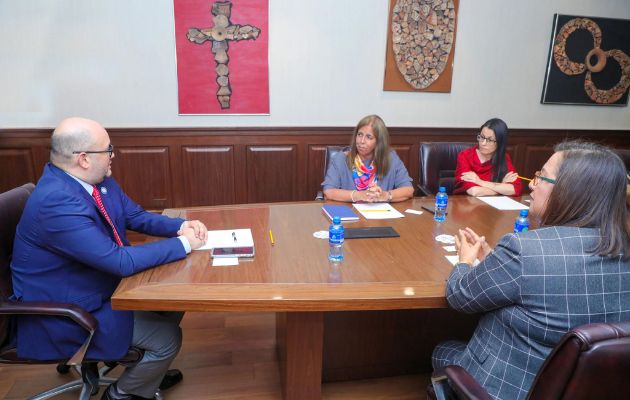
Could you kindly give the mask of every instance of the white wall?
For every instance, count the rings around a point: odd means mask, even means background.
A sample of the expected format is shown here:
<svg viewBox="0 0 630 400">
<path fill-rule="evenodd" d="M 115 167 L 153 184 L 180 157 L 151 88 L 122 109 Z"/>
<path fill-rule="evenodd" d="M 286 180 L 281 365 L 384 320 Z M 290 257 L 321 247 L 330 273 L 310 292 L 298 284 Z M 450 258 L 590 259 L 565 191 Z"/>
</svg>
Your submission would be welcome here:
<svg viewBox="0 0 630 400">
<path fill-rule="evenodd" d="M 630 129 L 629 107 L 603 107 L 540 105 L 540 99 L 554 13 L 630 19 L 630 0 L 460 0 L 452 91 L 448 94 L 386 92 L 382 91 L 387 24 L 387 0 L 269 0 L 270 36 L 269 49 L 271 112 L 269 116 L 178 116 L 172 0 L 0 0 L 0 128 L 53 127 L 61 118 L 71 115 L 87 116 L 98 120 L 108 127 L 347 126 L 354 125 L 359 118 L 368 113 L 379 113 L 389 126 L 430 126 L 475 127 L 491 116 L 500 116 L 514 128 Z"/>
</svg>

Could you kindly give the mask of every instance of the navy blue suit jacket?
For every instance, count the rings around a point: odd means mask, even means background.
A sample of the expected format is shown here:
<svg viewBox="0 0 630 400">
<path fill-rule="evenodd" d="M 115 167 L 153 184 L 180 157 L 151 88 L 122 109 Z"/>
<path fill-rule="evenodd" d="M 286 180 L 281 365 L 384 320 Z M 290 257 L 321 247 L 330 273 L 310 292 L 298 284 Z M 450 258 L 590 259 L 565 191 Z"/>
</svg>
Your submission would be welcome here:
<svg viewBox="0 0 630 400">
<path fill-rule="evenodd" d="M 18 300 L 33 301 L 56 301 L 77 304 L 93 314 L 98 321 L 98 327 L 87 353 L 87 357 L 106 360 L 118 358 L 125 354 L 131 342 L 133 330 L 133 313 L 128 311 L 115 311 L 111 309 L 110 297 L 122 278 L 161 264 L 184 258 L 186 253 L 181 241 L 174 236 L 184 221 L 147 212 L 126 196 L 113 178 L 107 178 L 98 186 L 104 205 L 125 246 L 119 247 L 113 239 L 113 231 L 98 209 L 94 200 L 78 182 L 57 167 L 49 163 L 29 199 L 17 228 L 11 267 L 12 271 L 14 295 Z M 43 360 L 70 357 L 87 338 L 87 332 L 68 319 L 59 317 L 31 316 L 19 316 L 17 324 L 18 356 Z M 125 236 L 126 229 L 172 238 L 131 247 Z"/>
</svg>

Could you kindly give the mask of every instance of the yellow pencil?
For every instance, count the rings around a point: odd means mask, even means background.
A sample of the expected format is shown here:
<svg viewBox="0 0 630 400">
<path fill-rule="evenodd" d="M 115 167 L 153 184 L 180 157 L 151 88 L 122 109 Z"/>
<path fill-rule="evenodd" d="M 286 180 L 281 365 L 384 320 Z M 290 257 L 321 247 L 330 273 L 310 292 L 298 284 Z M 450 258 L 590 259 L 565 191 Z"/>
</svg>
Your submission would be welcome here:
<svg viewBox="0 0 630 400">
<path fill-rule="evenodd" d="M 361 210 L 361 212 L 388 212 L 392 210 L 387 209 L 368 209 L 366 210 Z"/>
<path fill-rule="evenodd" d="M 520 176 L 518 176 L 518 178 L 526 181 L 532 181 L 532 179 Z"/>
<path fill-rule="evenodd" d="M 273 246 L 275 245 L 275 244 L 273 236 L 272 230 L 269 230 L 269 235 L 272 247 Z"/>
</svg>

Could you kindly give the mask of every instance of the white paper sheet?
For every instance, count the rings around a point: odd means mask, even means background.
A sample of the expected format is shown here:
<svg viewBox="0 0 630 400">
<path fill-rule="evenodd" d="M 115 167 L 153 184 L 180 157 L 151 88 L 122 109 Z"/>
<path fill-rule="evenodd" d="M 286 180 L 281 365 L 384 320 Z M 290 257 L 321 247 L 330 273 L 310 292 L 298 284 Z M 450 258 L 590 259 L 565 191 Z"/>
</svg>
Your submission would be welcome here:
<svg viewBox="0 0 630 400">
<path fill-rule="evenodd" d="M 519 210 L 528 209 L 529 207 L 508 197 L 504 196 L 483 196 L 481 197 L 476 197 L 480 200 L 500 210 Z"/>
<path fill-rule="evenodd" d="M 418 215 L 422 215 L 424 213 L 421 211 L 412 209 L 408 209 L 404 211 L 407 213 L 409 213 Z"/>
<path fill-rule="evenodd" d="M 446 255 L 445 257 L 453 266 L 459 262 L 459 256 L 457 255 Z M 477 259 L 475 259 L 475 261 L 473 263 L 473 267 L 478 265 L 481 262 Z"/>
<path fill-rule="evenodd" d="M 369 219 L 387 219 L 402 218 L 405 216 L 396 210 L 388 203 L 356 203 L 352 205 L 362 214 L 364 218 Z"/>
<path fill-rule="evenodd" d="M 216 247 L 253 247 L 254 245 L 251 229 L 233 229 L 229 230 L 218 230 L 208 231 L 208 237 L 206 243 L 197 250 L 209 250 Z"/>
<path fill-rule="evenodd" d="M 212 266 L 234 266 L 239 265 L 239 258 L 237 257 L 224 257 L 220 258 L 213 258 L 213 261 Z"/>
</svg>

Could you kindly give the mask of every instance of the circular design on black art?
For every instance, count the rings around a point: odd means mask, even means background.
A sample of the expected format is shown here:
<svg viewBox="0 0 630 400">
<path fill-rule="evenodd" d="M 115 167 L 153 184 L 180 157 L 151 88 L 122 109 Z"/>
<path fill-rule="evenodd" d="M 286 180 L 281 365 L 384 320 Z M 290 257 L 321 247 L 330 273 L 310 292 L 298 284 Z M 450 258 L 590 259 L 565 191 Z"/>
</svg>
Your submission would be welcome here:
<svg viewBox="0 0 630 400">
<path fill-rule="evenodd" d="M 614 49 L 606 52 L 607 57 L 611 57 L 619 63 L 621 70 L 621 78 L 613 87 L 607 90 L 602 90 L 597 88 L 592 80 L 592 75 L 591 71 L 588 71 L 585 78 L 584 87 L 586 92 L 591 99 L 596 102 L 602 104 L 610 104 L 615 102 L 621 98 L 630 86 L 630 58 L 623 51 Z"/>
<path fill-rule="evenodd" d="M 560 71 L 568 75 L 577 75 L 586 71 L 584 85 L 585 91 L 591 100 L 600 104 L 610 104 L 615 102 L 620 99 L 630 86 L 630 57 L 620 50 L 615 49 L 604 52 L 601 48 L 602 38 L 602 33 L 600 27 L 593 21 L 587 18 L 574 18 L 563 25 L 556 36 L 553 51 L 554 60 Z M 593 36 L 593 48 L 588 53 L 583 63 L 570 60 L 566 52 L 566 42 L 568 37 L 578 29 L 587 29 Z M 619 63 L 621 70 L 620 80 L 612 88 L 605 90 L 598 89 L 592 79 L 592 74 L 602 71 L 606 65 L 608 57 L 611 57 Z M 597 56 L 597 63 L 593 66 L 590 61 L 593 56 Z"/>
<path fill-rule="evenodd" d="M 578 29 L 587 29 L 593 36 L 593 48 L 598 48 L 601 46 L 602 36 L 601 30 L 595 22 L 586 18 L 576 18 L 569 21 L 564 25 L 562 27 L 556 36 L 554 48 L 553 50 L 554 60 L 560 71 L 568 75 L 575 75 L 583 73 L 586 69 L 586 64 L 579 62 L 574 62 L 569 59 L 566 53 L 566 41 L 569 36 Z"/>
<path fill-rule="evenodd" d="M 593 48 L 589 52 L 585 58 L 585 62 L 587 69 L 591 72 L 600 72 L 605 67 L 607 58 L 606 53 L 599 48 Z M 591 64 L 592 57 L 596 57 L 597 61 L 595 65 Z"/>
</svg>

